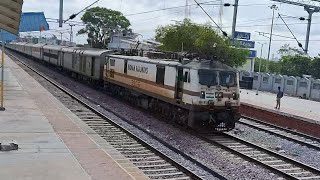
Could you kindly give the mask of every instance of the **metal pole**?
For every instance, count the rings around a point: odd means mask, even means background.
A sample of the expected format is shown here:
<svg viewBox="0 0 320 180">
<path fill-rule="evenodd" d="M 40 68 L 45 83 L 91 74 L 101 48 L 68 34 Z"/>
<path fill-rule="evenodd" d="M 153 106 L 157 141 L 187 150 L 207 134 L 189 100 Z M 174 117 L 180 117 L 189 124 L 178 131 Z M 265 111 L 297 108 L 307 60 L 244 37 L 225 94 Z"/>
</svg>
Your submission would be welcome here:
<svg viewBox="0 0 320 180">
<path fill-rule="evenodd" d="M 273 9 L 273 14 L 272 19 L 271 30 L 269 40 L 269 46 L 267 60 L 266 68 L 266 72 L 268 72 L 268 68 L 270 57 L 271 44 L 272 40 L 273 27 L 274 21 L 274 12 L 277 7 L 275 6 L 277 5 L 273 5 L 272 4 L 271 9 Z"/>
<path fill-rule="evenodd" d="M 265 44 L 261 44 L 260 58 L 259 61 L 259 76 L 261 72 L 261 67 L 262 55 L 263 45 Z M 259 85 L 257 88 L 256 96 L 257 94 L 258 96 L 258 90 L 259 92 L 261 78 L 258 77 Z"/>
<path fill-rule="evenodd" d="M 1 57 L 2 55 L 1 67 L 2 71 L 1 72 L 1 102 L 0 111 L 4 111 L 5 110 L 4 103 L 4 41 L 3 32 L 1 29 L 2 41 L 2 53 Z"/>
<path fill-rule="evenodd" d="M 63 0 L 60 0 L 59 13 L 59 27 L 62 27 L 63 21 Z"/>
<path fill-rule="evenodd" d="M 305 50 L 306 55 L 308 51 L 309 41 L 310 34 L 311 24 L 313 11 L 309 9 L 306 8 L 306 10 L 308 13 L 309 14 L 308 19 L 307 33 L 306 35 Z"/>
<path fill-rule="evenodd" d="M 233 19 L 232 32 L 232 39 L 236 38 L 235 37 L 236 22 L 237 18 L 237 12 L 239 0 L 235 0 L 234 9 Z"/>
<path fill-rule="evenodd" d="M 73 25 L 70 24 L 71 30 L 70 37 L 70 41 L 72 44 L 73 40 Z"/>
<path fill-rule="evenodd" d="M 184 43 L 182 42 L 181 52 L 185 51 L 184 50 Z"/>
</svg>

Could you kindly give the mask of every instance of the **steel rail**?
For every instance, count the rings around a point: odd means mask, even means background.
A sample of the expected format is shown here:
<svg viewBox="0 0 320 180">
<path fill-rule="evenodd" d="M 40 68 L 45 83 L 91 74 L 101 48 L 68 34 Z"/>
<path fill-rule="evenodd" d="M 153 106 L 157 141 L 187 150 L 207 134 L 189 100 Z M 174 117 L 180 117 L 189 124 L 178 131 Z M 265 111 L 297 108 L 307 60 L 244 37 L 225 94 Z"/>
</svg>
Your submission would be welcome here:
<svg viewBox="0 0 320 180">
<path fill-rule="evenodd" d="M 295 142 L 313 149 L 320 150 L 320 140 L 319 138 L 308 135 L 295 131 L 285 128 L 281 127 L 265 122 L 252 118 L 246 116 L 242 116 L 243 119 L 240 119 L 237 123 L 242 124 L 261 131 L 280 137 L 287 140 Z M 245 121 L 251 121 L 254 123 L 247 122 Z"/>
<path fill-rule="evenodd" d="M 202 134 L 198 137 L 209 143 L 216 145 L 245 159 L 258 164 L 287 178 L 292 179 L 299 179 L 303 178 L 298 175 L 305 174 L 311 174 L 307 178 L 312 177 L 320 179 L 320 170 L 303 163 L 302 163 L 273 151 L 269 150 L 258 145 L 229 134 L 225 133 L 218 134 L 220 135 L 214 134 Z M 290 171 L 295 170 L 299 172 L 292 172 Z M 290 168 L 283 168 L 288 167 Z"/>
</svg>

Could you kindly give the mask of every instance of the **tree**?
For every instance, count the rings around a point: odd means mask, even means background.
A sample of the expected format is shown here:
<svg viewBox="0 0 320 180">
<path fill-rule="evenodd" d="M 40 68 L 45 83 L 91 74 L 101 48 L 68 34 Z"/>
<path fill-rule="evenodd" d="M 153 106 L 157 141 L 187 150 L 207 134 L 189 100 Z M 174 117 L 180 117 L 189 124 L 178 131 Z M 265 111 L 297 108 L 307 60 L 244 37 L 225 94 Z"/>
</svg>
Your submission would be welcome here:
<svg viewBox="0 0 320 180">
<path fill-rule="evenodd" d="M 211 59 L 215 59 L 224 63 L 230 66 L 241 66 L 246 62 L 249 51 L 245 49 L 242 49 L 231 47 L 229 39 L 221 36 L 208 24 L 199 25 L 191 22 L 189 19 L 185 19 L 182 23 L 172 24 L 174 25 L 161 26 L 156 29 L 156 40 L 162 43 L 161 50 L 170 51 L 184 51 L 190 53 L 195 53 L 201 56 Z"/>
<path fill-rule="evenodd" d="M 290 44 L 285 44 L 278 50 L 278 54 L 281 54 L 283 56 L 290 56 L 299 55 L 303 55 L 304 53 L 303 51 L 296 48 L 294 48 L 290 47 Z"/>
<path fill-rule="evenodd" d="M 270 72 L 278 74 L 281 74 L 281 70 L 282 66 L 280 62 L 274 61 L 270 61 L 269 64 L 269 68 Z"/>
<path fill-rule="evenodd" d="M 266 72 L 266 68 L 267 60 L 263 58 L 261 60 L 261 67 L 260 72 Z M 255 72 L 259 72 L 259 70 L 260 58 L 256 58 L 255 60 L 254 69 Z"/>
<path fill-rule="evenodd" d="M 273 61 L 269 61 L 269 72 L 272 73 L 280 74 L 281 72 L 281 64 L 279 62 Z M 261 72 L 266 72 L 266 68 L 267 60 L 263 58 L 261 60 Z M 259 72 L 259 66 L 260 58 L 256 58 L 255 61 L 254 70 L 255 72 Z"/>
<path fill-rule="evenodd" d="M 318 57 L 320 56 L 316 57 L 312 60 L 311 65 L 310 73 L 308 74 L 310 74 L 315 78 L 320 79 L 320 57 Z"/>
<path fill-rule="evenodd" d="M 281 70 L 281 74 L 285 75 L 294 76 L 300 76 L 304 74 L 310 74 L 311 65 L 312 59 L 308 57 L 299 55 L 294 55 L 296 56 L 282 56 L 281 60 L 280 58 Z"/>
<path fill-rule="evenodd" d="M 114 33 L 127 31 L 130 24 L 129 20 L 124 16 L 121 12 L 101 7 L 95 7 L 87 10 L 81 18 L 82 22 L 86 24 L 85 28 L 82 29 L 78 31 L 78 34 L 88 34 L 88 38 L 87 40 L 89 44 L 92 42 L 93 47 L 98 48 L 104 48 L 106 47 L 105 42 L 109 42 L 110 40 L 110 36 Z"/>
</svg>

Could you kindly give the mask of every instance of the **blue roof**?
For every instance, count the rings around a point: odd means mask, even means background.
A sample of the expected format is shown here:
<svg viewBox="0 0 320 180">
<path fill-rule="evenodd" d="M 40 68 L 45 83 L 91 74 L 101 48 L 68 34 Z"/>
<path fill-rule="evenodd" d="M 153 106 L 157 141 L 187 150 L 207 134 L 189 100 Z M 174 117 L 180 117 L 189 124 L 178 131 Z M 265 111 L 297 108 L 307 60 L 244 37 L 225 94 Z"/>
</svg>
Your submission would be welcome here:
<svg viewBox="0 0 320 180">
<path fill-rule="evenodd" d="M 19 32 L 39 31 L 41 30 L 39 29 L 45 30 L 49 30 L 49 25 L 46 20 L 45 16 L 43 12 L 26 12 L 21 14 L 19 30 Z M 12 34 L 5 31 L 1 31 L 0 36 L 0 41 L 3 37 L 5 41 L 11 41 L 16 39 L 16 36 Z"/>
<path fill-rule="evenodd" d="M 22 13 L 21 16 L 19 30 L 19 32 L 39 31 L 40 31 L 40 27 L 44 27 L 43 28 L 42 30 L 49 30 L 49 26 L 47 22 L 43 12 L 28 12 L 26 13 Z"/>
</svg>

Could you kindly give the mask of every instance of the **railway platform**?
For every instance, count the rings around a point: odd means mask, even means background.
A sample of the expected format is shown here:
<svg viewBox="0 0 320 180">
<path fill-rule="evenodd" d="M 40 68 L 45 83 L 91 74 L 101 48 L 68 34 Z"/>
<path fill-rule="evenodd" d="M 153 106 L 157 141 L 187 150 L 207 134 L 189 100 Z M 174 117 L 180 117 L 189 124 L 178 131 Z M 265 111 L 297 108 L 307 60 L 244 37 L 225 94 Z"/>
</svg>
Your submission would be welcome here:
<svg viewBox="0 0 320 180">
<path fill-rule="evenodd" d="M 1 179 L 12 180 L 22 179 L 43 180 L 43 179 L 50 180 L 68 180 L 72 179 L 83 180 L 95 179 L 122 180 L 136 179 L 139 180 L 149 179 L 141 171 L 78 118 L 62 104 L 42 86 L 7 56 L 5 58 L 5 85 L 4 94 L 6 111 L 0 111 L 0 142 L 4 147 L 10 143 L 14 143 L 18 145 L 18 150 L 6 151 L 0 151 L 0 175 Z"/>
<path fill-rule="evenodd" d="M 294 129 L 303 133 L 318 137 L 320 137 L 320 102 L 313 101 L 309 100 L 301 99 L 297 97 L 284 96 L 281 100 L 281 109 L 275 109 L 276 103 L 276 94 L 271 93 L 267 92 L 263 92 L 259 91 L 258 95 L 256 95 L 256 90 L 249 90 L 241 89 L 241 113 L 244 115 L 268 122 L 280 126 L 289 128 Z"/>
</svg>

